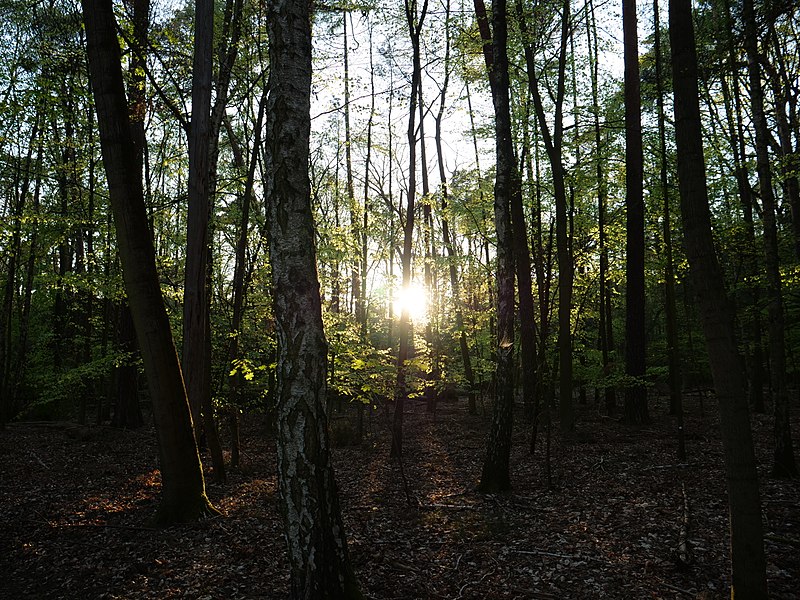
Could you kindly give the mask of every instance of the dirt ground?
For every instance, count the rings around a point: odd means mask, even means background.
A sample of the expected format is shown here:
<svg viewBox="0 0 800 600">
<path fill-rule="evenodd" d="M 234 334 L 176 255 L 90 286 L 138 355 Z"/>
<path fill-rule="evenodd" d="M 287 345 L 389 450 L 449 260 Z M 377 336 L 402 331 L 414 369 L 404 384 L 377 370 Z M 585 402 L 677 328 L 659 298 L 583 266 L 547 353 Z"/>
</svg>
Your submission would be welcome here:
<svg viewBox="0 0 800 600">
<path fill-rule="evenodd" d="M 552 487 L 546 485 L 543 433 L 535 457 L 528 454 L 527 427 L 517 420 L 512 458 L 512 493 L 482 496 L 474 490 L 482 465 L 488 416 L 468 416 L 465 400 L 440 405 L 435 415 L 426 413 L 424 405 L 412 403 L 406 418 L 403 470 L 389 458 L 388 410 L 378 409 L 369 420 L 370 435 L 360 447 L 337 448 L 333 453 L 352 559 L 368 599 L 565 599 L 726 598 L 728 581 L 727 505 L 714 403 L 707 398 L 702 415 L 697 397 L 687 397 L 687 464 L 675 459 L 674 426 L 662 401 L 651 402 L 652 424 L 633 430 L 587 406 L 579 408 L 578 432 L 567 441 L 554 434 L 551 446 Z M 153 429 L 122 431 L 103 426 L 86 428 L 60 423 L 11 424 L 0 436 L 0 599 L 226 599 L 286 598 L 288 594 L 287 562 L 277 508 L 274 441 L 261 417 L 243 418 L 243 463 L 222 486 L 207 480 L 209 496 L 224 516 L 187 526 L 156 530 L 147 526 L 156 506 L 160 483 Z M 763 516 L 771 598 L 800 599 L 800 482 L 769 479 L 772 417 L 752 416 L 762 483 Z M 675 554 L 684 513 L 684 492 L 689 505 L 692 564 L 678 567 Z"/>
</svg>

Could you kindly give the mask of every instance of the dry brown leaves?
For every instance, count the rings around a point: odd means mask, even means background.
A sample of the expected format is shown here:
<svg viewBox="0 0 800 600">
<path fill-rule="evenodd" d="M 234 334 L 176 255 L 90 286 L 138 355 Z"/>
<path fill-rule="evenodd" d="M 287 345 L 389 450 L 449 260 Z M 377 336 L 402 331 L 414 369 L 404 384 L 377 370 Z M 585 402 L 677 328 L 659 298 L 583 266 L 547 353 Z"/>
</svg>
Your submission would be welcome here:
<svg viewBox="0 0 800 600">
<path fill-rule="evenodd" d="M 646 428 L 634 430 L 581 406 L 578 434 L 569 440 L 552 439 L 553 489 L 546 489 L 541 443 L 535 458 L 528 455 L 525 426 L 516 426 L 511 494 L 482 496 L 473 490 L 480 472 L 488 417 L 467 416 L 464 402 L 441 405 L 436 415 L 426 414 L 422 404 L 411 406 L 406 419 L 403 478 L 398 463 L 388 459 L 389 437 L 383 410 L 372 415 L 369 438 L 361 447 L 335 449 L 334 459 L 353 561 L 367 597 L 377 599 L 464 599 L 665 598 L 726 598 L 728 579 L 727 507 L 720 446 L 714 419 L 688 400 L 688 464 L 677 464 L 670 418 L 658 418 Z M 285 598 L 288 594 L 287 564 L 277 507 L 273 442 L 261 420 L 249 417 L 243 425 L 244 468 L 233 471 L 225 487 L 208 483 L 209 496 L 225 516 L 188 526 L 153 531 L 147 524 L 155 509 L 160 482 L 153 432 L 126 432 L 103 427 L 83 429 L 61 424 L 17 424 L 0 433 L 0 595 L 8 599 L 228 599 Z M 800 482 L 769 479 L 771 418 L 754 414 L 753 421 L 762 478 L 762 496 L 771 595 L 777 599 L 798 598 L 796 578 L 800 572 Z M 679 570 L 674 555 L 683 508 L 682 484 L 690 500 L 694 564 Z M 664 404 L 651 405 L 651 414 L 664 414 Z"/>
</svg>

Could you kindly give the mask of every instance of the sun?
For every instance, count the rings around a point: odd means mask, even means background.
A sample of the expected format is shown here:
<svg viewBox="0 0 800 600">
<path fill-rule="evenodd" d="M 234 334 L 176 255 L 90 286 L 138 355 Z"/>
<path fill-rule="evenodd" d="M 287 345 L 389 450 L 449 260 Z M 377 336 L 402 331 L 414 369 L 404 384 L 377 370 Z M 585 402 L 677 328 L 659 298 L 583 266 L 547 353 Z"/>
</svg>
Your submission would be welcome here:
<svg viewBox="0 0 800 600">
<path fill-rule="evenodd" d="M 427 294 L 424 286 L 413 283 L 407 287 L 403 287 L 397 290 L 393 302 L 394 313 L 398 319 L 404 310 L 408 311 L 410 321 L 419 323 L 427 320 L 428 314 L 428 307 Z"/>
</svg>

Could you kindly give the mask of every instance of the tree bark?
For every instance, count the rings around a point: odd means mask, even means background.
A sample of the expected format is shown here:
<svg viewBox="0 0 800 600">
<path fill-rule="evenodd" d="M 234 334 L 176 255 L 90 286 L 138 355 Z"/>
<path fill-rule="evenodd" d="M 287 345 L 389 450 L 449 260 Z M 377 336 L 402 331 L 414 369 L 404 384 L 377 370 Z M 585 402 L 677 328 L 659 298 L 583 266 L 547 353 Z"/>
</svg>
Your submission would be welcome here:
<svg viewBox="0 0 800 600">
<path fill-rule="evenodd" d="M 514 384 L 513 380 L 514 358 L 514 242 L 511 220 L 511 199 L 514 194 L 521 194 L 521 183 L 516 166 L 511 129 L 507 43 L 508 33 L 506 0 L 492 0 L 491 54 L 485 53 L 492 93 L 495 121 L 496 174 L 494 192 L 494 216 L 497 239 L 496 253 L 497 269 L 497 341 L 495 398 L 482 473 L 478 489 L 483 492 L 505 491 L 511 488 L 509 464 L 513 418 Z M 486 13 L 482 0 L 475 0 L 476 14 Z"/>
<path fill-rule="evenodd" d="M 734 308 L 725 290 L 723 275 L 714 249 L 706 184 L 697 76 L 697 60 L 690 0 L 669 0 L 669 29 L 671 42 L 676 140 L 678 156 L 678 173 L 685 244 L 693 286 L 701 316 L 720 413 L 720 428 L 724 451 L 730 511 L 732 574 L 731 596 L 757 600 L 768 598 L 758 480 L 750 424 L 743 364 L 736 345 Z"/>
<path fill-rule="evenodd" d="M 645 331 L 644 226 L 643 175 L 643 157 L 641 119 L 641 107 L 636 0 L 623 0 L 622 7 L 624 43 L 624 82 L 626 145 L 626 206 L 627 212 L 626 233 L 626 320 L 625 351 L 627 383 L 625 390 L 625 421 L 632 424 L 646 423 L 649 419 L 647 404 L 647 392 L 644 383 L 646 351 Z"/>
<path fill-rule="evenodd" d="M 456 262 L 455 249 L 450 232 L 450 225 L 447 213 L 449 198 L 449 189 L 446 172 L 445 159 L 442 144 L 442 124 L 445 110 L 447 93 L 450 75 L 450 0 L 446 4 L 445 27 L 445 75 L 441 88 L 439 110 L 435 117 L 435 141 L 440 182 L 441 204 L 441 223 L 443 243 L 447 254 L 448 270 L 455 313 L 456 328 L 464 373 L 464 377 L 467 383 L 469 396 L 468 404 L 474 412 L 475 396 L 475 380 L 464 323 L 463 306 Z"/>
<path fill-rule="evenodd" d="M 686 457 L 683 412 L 681 373 L 678 340 L 677 315 L 673 258 L 672 227 L 670 193 L 667 158 L 666 139 L 666 125 L 665 121 L 661 43 L 661 33 L 658 0 L 653 1 L 654 26 L 654 48 L 656 67 L 659 150 L 659 177 L 662 196 L 663 218 L 662 230 L 664 249 L 664 300 L 665 304 L 668 372 L 668 379 L 670 395 L 670 414 L 675 415 L 677 422 L 677 436 L 678 440 L 677 455 L 678 460 L 684 461 Z"/>
<path fill-rule="evenodd" d="M 276 0 L 269 5 L 270 68 L 269 95 L 267 102 L 267 190 L 274 308 L 279 351 L 277 373 L 278 483 L 290 564 L 292 597 L 297 600 L 358 599 L 362 598 L 349 558 L 331 461 L 325 409 L 327 348 L 322 322 L 320 288 L 316 270 L 315 239 L 308 171 L 310 130 L 311 54 L 311 26 L 310 3 L 296 0 Z"/>
<path fill-rule="evenodd" d="M 572 396 L 573 378 L 571 316 L 574 272 L 568 231 L 567 196 L 565 182 L 565 172 L 562 159 L 563 121 L 563 103 L 565 92 L 567 38 L 569 34 L 570 12 L 570 0 L 564 0 L 562 6 L 562 17 L 555 104 L 554 124 L 552 133 L 548 125 L 535 64 L 535 58 L 521 0 L 517 0 L 516 9 L 524 49 L 529 90 L 534 102 L 534 107 L 542 137 L 551 167 L 556 208 L 556 255 L 558 267 L 558 361 L 560 429 L 564 434 L 574 429 L 575 417 Z"/>
<path fill-rule="evenodd" d="M 421 9 L 417 15 L 417 0 L 405 0 L 406 17 L 413 50 L 411 88 L 409 96 L 409 117 L 407 135 L 409 146 L 409 175 L 407 197 L 407 208 L 405 216 L 402 261 L 402 288 L 407 290 L 411 282 L 411 261 L 414 221 L 414 211 L 416 196 L 416 130 L 417 92 L 421 79 L 420 35 L 428 7 L 428 0 L 424 0 Z M 392 443 L 390 453 L 392 457 L 402 457 L 403 427 L 403 413 L 407 393 L 406 372 L 410 346 L 411 325 L 407 303 L 405 302 L 399 318 L 399 337 L 397 363 L 397 378 L 395 390 L 395 408 L 392 427 Z"/>
<path fill-rule="evenodd" d="M 216 480 L 222 482 L 226 478 L 224 462 L 215 422 L 211 391 L 210 289 L 210 269 L 211 265 L 209 223 L 211 212 L 211 98 L 213 51 L 213 0 L 197 0 L 195 7 L 195 30 L 192 87 L 192 113 L 189 131 L 189 157 L 186 258 L 185 271 L 183 324 L 184 332 L 182 360 L 186 377 L 186 387 L 192 413 L 195 436 L 199 445 L 206 443 L 210 451 Z"/>
<path fill-rule="evenodd" d="M 86 32 L 91 84 L 96 104 L 102 152 L 116 229 L 125 285 L 144 362 L 151 394 L 159 444 L 162 481 L 162 495 L 156 521 L 163 525 L 192 521 L 216 511 L 206 497 L 202 470 L 193 433 L 186 393 L 156 270 L 154 249 L 149 231 L 141 179 L 137 168 L 122 75 L 116 25 L 111 0 L 84 0 L 82 4 Z"/>
<path fill-rule="evenodd" d="M 764 239 L 769 325 L 769 350 L 771 385 L 773 391 L 775 448 L 772 474 L 777 477 L 795 477 L 798 472 L 793 450 L 790 425 L 788 392 L 786 378 L 785 327 L 776 217 L 776 204 L 773 187 L 768 144 L 770 135 L 764 108 L 764 100 L 759 61 L 757 28 L 753 0 L 743 0 L 743 17 L 745 25 L 745 40 L 755 136 L 756 160 L 760 194 L 762 203 L 763 235 Z"/>
<path fill-rule="evenodd" d="M 741 87 L 739 83 L 737 50 L 734 41 L 733 31 L 734 27 L 729 0 L 724 0 L 723 31 L 727 31 L 726 38 L 727 54 L 725 66 L 732 76 L 732 85 L 729 85 L 726 77 L 721 77 L 723 99 L 726 109 L 731 148 L 739 198 L 744 222 L 744 237 L 740 251 L 742 256 L 744 285 L 741 295 L 741 301 L 745 308 L 740 316 L 749 335 L 747 341 L 747 363 L 749 374 L 748 396 L 750 405 L 755 412 L 766 413 L 764 398 L 764 366 L 759 277 L 760 267 L 756 245 L 754 221 L 754 200 L 747 165 L 748 161 L 742 114 Z"/>
<path fill-rule="evenodd" d="M 614 369 L 609 355 L 613 349 L 613 324 L 611 312 L 611 287 L 608 277 L 607 222 L 607 199 L 608 195 L 603 166 L 603 148 L 601 132 L 599 97 L 598 91 L 599 83 L 599 57 L 594 4 L 591 0 L 589 4 L 591 20 L 588 36 L 587 44 L 593 53 L 591 62 L 592 70 L 592 104 L 596 159 L 595 174 L 597 185 L 598 214 L 599 290 L 598 308 L 599 316 L 599 344 L 601 353 L 604 382 L 603 387 L 604 404 L 608 415 L 613 415 L 616 411 L 616 392 L 614 386 L 608 383 Z"/>
</svg>

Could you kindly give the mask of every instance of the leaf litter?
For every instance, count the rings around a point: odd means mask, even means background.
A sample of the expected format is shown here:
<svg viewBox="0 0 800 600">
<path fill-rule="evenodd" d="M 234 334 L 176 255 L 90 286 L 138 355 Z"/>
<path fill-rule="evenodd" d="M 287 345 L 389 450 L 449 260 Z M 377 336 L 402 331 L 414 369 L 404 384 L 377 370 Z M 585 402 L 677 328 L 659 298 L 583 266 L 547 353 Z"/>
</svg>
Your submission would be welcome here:
<svg viewBox="0 0 800 600">
<path fill-rule="evenodd" d="M 551 441 L 552 489 L 546 486 L 542 431 L 535 456 L 528 453 L 528 427 L 517 419 L 511 460 L 513 489 L 509 493 L 485 495 L 476 492 L 489 416 L 468 416 L 464 401 L 439 403 L 435 414 L 426 412 L 424 403 L 410 402 L 405 421 L 403 469 L 389 455 L 388 411 L 371 414 L 364 443 L 332 450 L 351 556 L 365 596 L 374 600 L 727 598 L 729 578 L 726 489 L 716 419 L 689 408 L 686 420 L 688 463 L 675 460 L 674 422 L 658 416 L 647 427 L 631 428 L 586 406 L 579 407 L 578 433 L 563 440 L 556 434 Z M 234 600 L 285 598 L 289 595 L 288 568 L 277 501 L 274 438 L 262 416 L 245 416 L 242 425 L 242 467 L 230 470 L 227 484 L 215 484 L 207 472 L 207 494 L 224 515 L 191 525 L 155 530 L 148 525 L 157 505 L 160 481 L 154 432 L 147 429 L 134 432 L 54 423 L 11 424 L 0 437 L 0 598 L 15 600 L 50 598 L 85 600 L 159 599 Z M 780 600 L 798 599 L 797 577 L 800 569 L 800 481 L 770 479 L 772 418 L 765 415 L 752 415 L 761 484 L 770 597 Z M 675 559 L 684 508 L 684 488 L 689 505 L 691 565 Z M 650 407 L 653 415 L 665 413 L 663 402 Z"/>
</svg>

